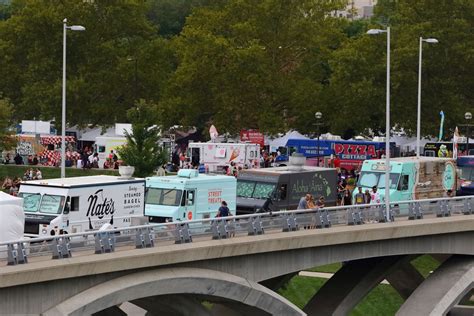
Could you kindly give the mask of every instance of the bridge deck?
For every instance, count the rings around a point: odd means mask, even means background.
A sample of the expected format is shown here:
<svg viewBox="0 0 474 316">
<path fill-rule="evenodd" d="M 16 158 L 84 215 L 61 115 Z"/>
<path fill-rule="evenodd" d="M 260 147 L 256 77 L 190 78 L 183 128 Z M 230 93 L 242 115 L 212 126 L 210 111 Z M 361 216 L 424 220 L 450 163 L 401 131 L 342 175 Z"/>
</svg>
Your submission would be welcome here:
<svg viewBox="0 0 474 316">
<path fill-rule="evenodd" d="M 72 258 L 53 260 L 48 256 L 29 257 L 29 264 L 0 267 L 0 288 L 4 287 L 41 282 L 50 280 L 134 269 L 160 266 L 220 258 L 262 253 L 284 251 L 291 249 L 297 249 L 385 240 L 474 231 L 474 215 L 465 215 L 441 218 L 428 218 L 413 221 L 405 220 L 381 224 L 367 224 L 355 226 L 336 226 L 329 229 L 303 229 L 292 232 L 282 232 L 278 229 L 266 231 L 264 235 L 250 236 L 241 233 L 230 239 L 211 240 L 210 236 L 196 237 L 192 243 L 174 244 L 173 240 L 161 242 L 152 248 L 136 249 L 130 245 L 117 248 L 115 252 L 95 255 L 93 250 L 75 251 Z"/>
</svg>

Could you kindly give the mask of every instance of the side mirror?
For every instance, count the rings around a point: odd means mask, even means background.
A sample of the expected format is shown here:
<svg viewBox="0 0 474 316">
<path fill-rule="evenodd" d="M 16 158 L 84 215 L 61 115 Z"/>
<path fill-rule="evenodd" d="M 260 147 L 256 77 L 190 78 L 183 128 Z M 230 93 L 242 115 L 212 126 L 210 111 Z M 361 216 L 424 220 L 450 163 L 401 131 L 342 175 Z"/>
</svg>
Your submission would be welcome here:
<svg viewBox="0 0 474 316">
<path fill-rule="evenodd" d="M 70 202 L 66 202 L 63 212 L 63 214 L 69 214 L 71 207 L 71 206 Z"/>
</svg>

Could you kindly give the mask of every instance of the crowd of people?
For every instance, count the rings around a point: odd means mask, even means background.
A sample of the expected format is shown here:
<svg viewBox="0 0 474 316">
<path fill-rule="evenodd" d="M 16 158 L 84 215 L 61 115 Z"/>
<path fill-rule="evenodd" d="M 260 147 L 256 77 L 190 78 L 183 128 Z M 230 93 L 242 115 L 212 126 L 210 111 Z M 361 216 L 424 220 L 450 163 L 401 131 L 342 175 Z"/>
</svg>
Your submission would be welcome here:
<svg viewBox="0 0 474 316">
<path fill-rule="evenodd" d="M 43 179 L 42 173 L 40 169 L 38 167 L 37 169 L 29 168 L 30 169 L 26 169 L 24 173 L 23 178 L 24 181 L 31 180 L 39 180 Z"/>
<path fill-rule="evenodd" d="M 85 146 L 80 152 L 80 163 L 77 164 L 84 169 L 99 168 L 101 162 L 99 158 L 99 154 L 93 151 L 91 147 Z M 118 169 L 119 165 L 118 157 L 116 153 L 112 149 L 103 163 L 103 169 Z"/>
<path fill-rule="evenodd" d="M 17 177 L 16 178 L 6 177 L 3 182 L 1 188 L 2 191 L 10 194 L 17 197 L 21 182 L 21 181 L 34 180 L 39 180 L 43 179 L 42 171 L 38 168 L 34 169 L 32 168 L 28 168 L 30 169 L 26 169 L 23 175 L 23 178 Z"/>
<path fill-rule="evenodd" d="M 3 182 L 2 185 L 1 190 L 10 194 L 14 196 L 17 196 L 22 179 L 18 177 L 16 178 L 14 178 L 6 177 Z"/>
</svg>

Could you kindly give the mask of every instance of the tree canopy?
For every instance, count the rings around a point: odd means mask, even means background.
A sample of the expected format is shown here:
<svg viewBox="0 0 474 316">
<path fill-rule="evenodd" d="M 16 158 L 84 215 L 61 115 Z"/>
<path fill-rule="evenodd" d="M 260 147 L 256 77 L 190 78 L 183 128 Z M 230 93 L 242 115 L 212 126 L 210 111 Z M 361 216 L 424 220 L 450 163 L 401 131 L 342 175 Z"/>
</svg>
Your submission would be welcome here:
<svg viewBox="0 0 474 316">
<path fill-rule="evenodd" d="M 432 0 L 379 0 L 372 20 L 352 21 L 335 16 L 334 11 L 345 6 L 346 0 L 159 0 L 93 1 L 14 0 L 0 8 L 0 93 L 11 102 L 13 120 L 36 119 L 60 121 L 61 110 L 63 19 L 68 17 L 69 25 L 78 24 L 87 27 L 85 32 L 67 31 L 67 120 L 69 125 L 109 124 L 131 121 L 126 113 L 138 99 L 146 100 L 154 119 L 153 124 L 165 128 L 176 125 L 195 126 L 202 130 L 213 124 L 221 131 L 235 133 L 244 128 L 257 128 L 266 133 L 276 133 L 292 128 L 308 134 L 314 131 L 314 112 L 323 112 L 324 130 L 348 136 L 370 129 L 376 132 L 384 131 L 385 101 L 386 45 L 385 36 L 369 36 L 364 33 L 370 28 L 383 28 L 389 25 L 392 31 L 391 96 L 392 123 L 409 131 L 415 129 L 417 96 L 419 37 L 436 37 L 440 44 L 423 44 L 422 99 L 422 133 L 427 136 L 437 134 L 440 110 L 446 113 L 446 125 L 451 129 L 463 121 L 464 111 L 473 110 L 474 32 L 474 2 L 465 0 L 441 1 L 434 6 Z"/>
</svg>

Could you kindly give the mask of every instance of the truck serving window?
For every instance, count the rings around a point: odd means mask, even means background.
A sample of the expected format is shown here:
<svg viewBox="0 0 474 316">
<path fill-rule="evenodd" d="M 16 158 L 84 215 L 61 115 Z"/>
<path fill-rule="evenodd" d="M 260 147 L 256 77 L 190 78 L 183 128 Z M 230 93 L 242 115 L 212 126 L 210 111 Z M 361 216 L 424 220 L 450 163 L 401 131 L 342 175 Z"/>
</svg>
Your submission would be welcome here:
<svg viewBox="0 0 474 316">
<path fill-rule="evenodd" d="M 44 194 L 41 200 L 40 209 L 41 214 L 42 213 L 59 214 L 63 211 L 65 201 L 65 197 L 63 196 L 56 195 L 52 195 Z"/>
<path fill-rule="evenodd" d="M 182 190 L 170 189 L 153 188 L 149 187 L 146 199 L 146 204 L 158 205 L 173 206 L 179 206 L 181 199 L 182 194 Z"/>
<path fill-rule="evenodd" d="M 474 165 L 473 167 L 469 167 L 465 166 L 467 167 L 461 167 L 461 179 L 468 181 L 474 181 Z"/>
<path fill-rule="evenodd" d="M 251 198 L 255 187 L 255 182 L 243 181 L 238 181 L 237 184 L 237 196 L 242 197 Z"/>
<path fill-rule="evenodd" d="M 373 188 L 371 187 L 376 186 L 380 189 L 385 187 L 385 173 L 381 172 L 365 172 L 365 171 L 361 173 L 358 185 L 359 186 Z M 400 175 L 401 174 L 395 173 L 390 173 L 390 180 L 389 178 L 390 189 L 397 189 L 398 182 Z"/>
<path fill-rule="evenodd" d="M 273 183 L 257 183 L 254 190 L 253 197 L 259 199 L 265 199 L 269 197 L 271 195 L 275 188 L 275 184 Z"/>
<path fill-rule="evenodd" d="M 261 199 L 266 199 L 274 191 L 276 184 L 272 183 L 255 182 L 245 181 L 238 181 L 237 186 L 237 196 L 241 197 Z"/>
<path fill-rule="evenodd" d="M 24 211 L 27 212 L 37 212 L 39 208 L 41 197 L 42 196 L 38 193 L 25 193 L 21 192 L 23 193 L 19 193 L 19 197 L 23 198 L 24 199 L 23 203 Z"/>
</svg>

